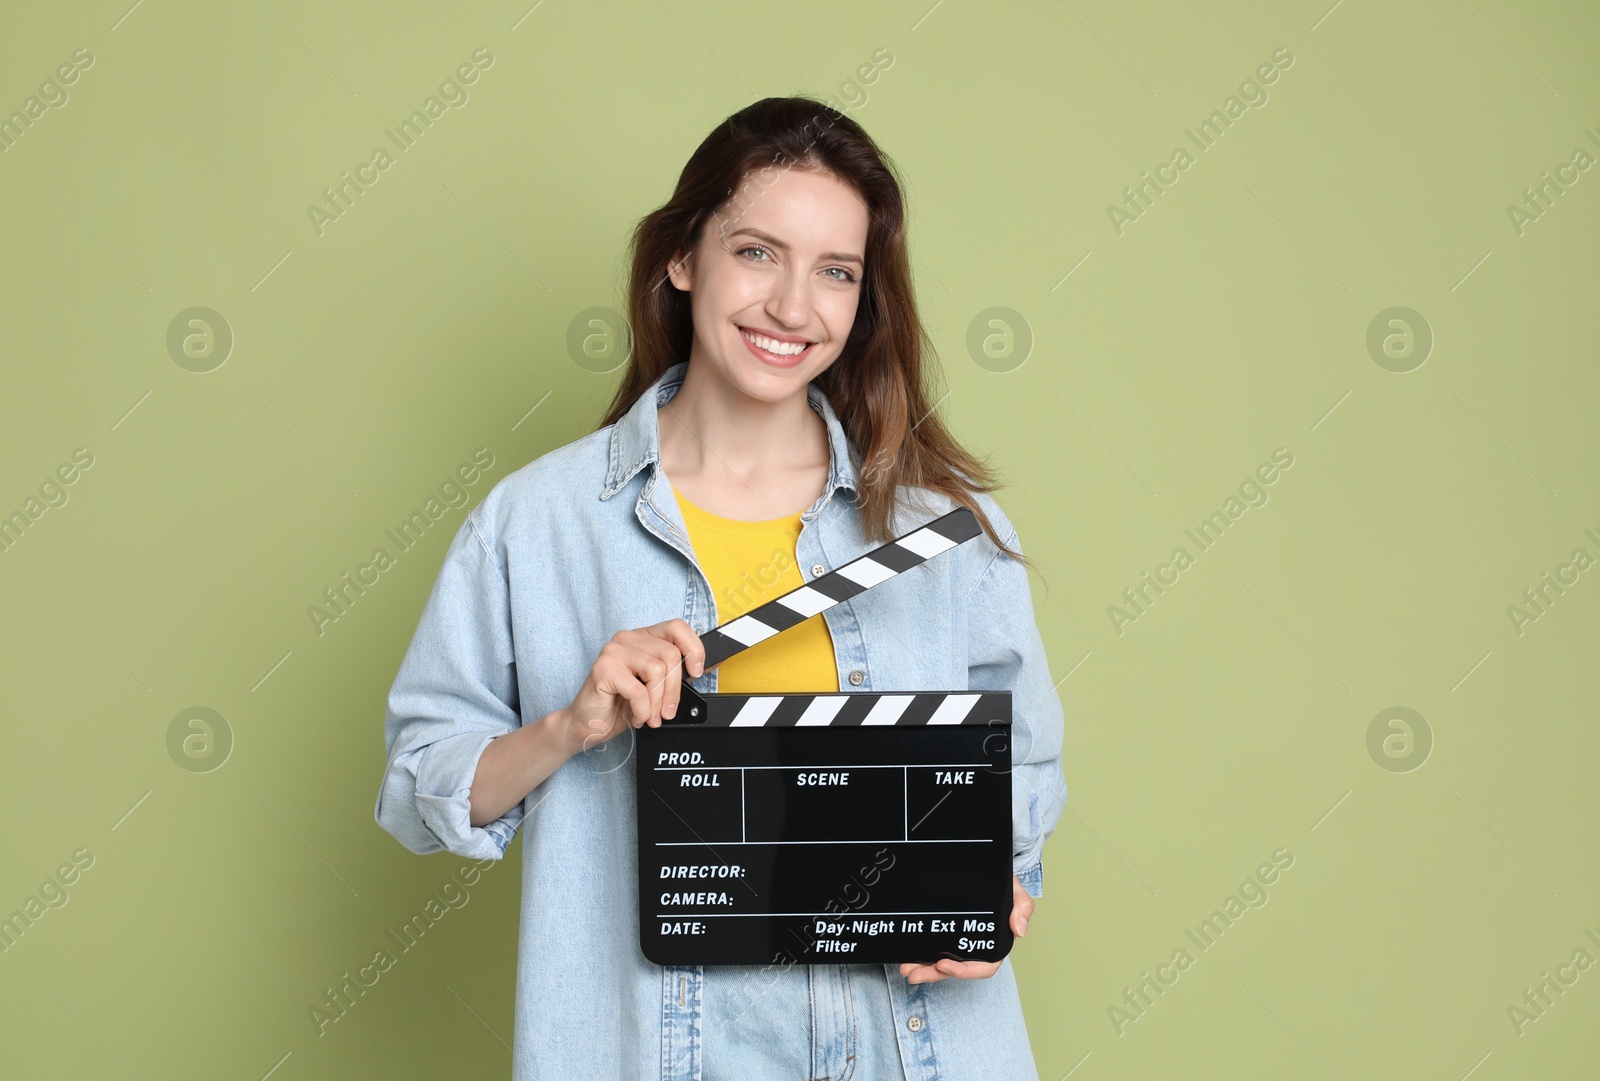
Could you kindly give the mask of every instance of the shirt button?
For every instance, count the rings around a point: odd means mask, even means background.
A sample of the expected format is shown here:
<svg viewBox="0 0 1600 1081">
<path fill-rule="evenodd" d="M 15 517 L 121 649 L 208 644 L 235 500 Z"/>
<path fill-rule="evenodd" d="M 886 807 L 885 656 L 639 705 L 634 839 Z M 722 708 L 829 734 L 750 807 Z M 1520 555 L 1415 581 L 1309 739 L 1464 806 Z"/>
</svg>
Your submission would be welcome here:
<svg viewBox="0 0 1600 1081">
<path fill-rule="evenodd" d="M 826 569 L 824 565 L 820 563 L 816 563 L 812 565 L 811 571 L 813 578 L 820 577 L 826 573 Z"/>
<path fill-rule="evenodd" d="M 852 670 L 848 676 L 848 680 L 852 685 L 859 686 L 864 682 L 864 674 L 859 670 Z"/>
<path fill-rule="evenodd" d="M 923 1027 L 923 1020 L 918 1016 L 911 1016 L 907 1022 L 908 1029 L 913 1032 L 919 1032 Z"/>
</svg>

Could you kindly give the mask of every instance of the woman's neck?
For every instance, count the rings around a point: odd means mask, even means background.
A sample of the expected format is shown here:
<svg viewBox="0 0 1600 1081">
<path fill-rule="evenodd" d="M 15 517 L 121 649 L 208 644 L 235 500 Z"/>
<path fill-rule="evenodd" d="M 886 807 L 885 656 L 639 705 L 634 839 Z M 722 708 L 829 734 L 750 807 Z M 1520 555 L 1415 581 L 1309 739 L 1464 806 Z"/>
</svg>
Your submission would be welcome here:
<svg viewBox="0 0 1600 1081">
<path fill-rule="evenodd" d="M 658 410 L 662 466 L 675 490 L 697 506 L 718 516 L 747 521 L 769 520 L 806 510 L 822 493 L 831 464 L 826 422 L 810 407 L 805 390 L 777 402 L 760 401 L 714 379 L 696 379 L 697 367 L 691 365 L 677 394 Z"/>
</svg>

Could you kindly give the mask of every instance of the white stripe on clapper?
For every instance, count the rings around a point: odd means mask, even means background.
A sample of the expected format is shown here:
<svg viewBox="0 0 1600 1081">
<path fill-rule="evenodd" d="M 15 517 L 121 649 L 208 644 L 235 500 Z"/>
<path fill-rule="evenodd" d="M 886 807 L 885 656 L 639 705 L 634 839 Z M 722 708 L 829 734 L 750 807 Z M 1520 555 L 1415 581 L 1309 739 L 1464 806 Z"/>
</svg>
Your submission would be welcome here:
<svg viewBox="0 0 1600 1081">
<path fill-rule="evenodd" d="M 833 695 L 831 696 L 820 696 L 814 699 L 796 721 L 796 726 L 829 725 L 847 701 L 846 695 Z"/>
<path fill-rule="evenodd" d="M 778 633 L 776 629 L 746 614 L 716 629 L 721 633 L 736 640 L 746 646 L 752 646 Z"/>
<path fill-rule="evenodd" d="M 729 723 L 730 727 L 737 726 L 763 726 L 783 701 L 785 696 L 761 696 L 750 698 Z"/>
<path fill-rule="evenodd" d="M 837 573 L 867 589 L 895 576 L 895 571 L 867 557 L 863 557 L 839 569 Z"/>
<path fill-rule="evenodd" d="M 873 706 L 861 723 L 865 725 L 893 725 L 906 711 L 914 699 L 914 695 L 883 695 Z"/>
<path fill-rule="evenodd" d="M 808 618 L 830 607 L 837 602 L 832 598 L 808 586 L 803 586 L 773 601 Z"/>
<path fill-rule="evenodd" d="M 924 528 L 898 539 L 894 543 L 906 548 L 927 559 L 954 547 L 956 542 L 930 529 Z"/>
<path fill-rule="evenodd" d="M 948 695 L 928 720 L 927 724 L 959 724 L 971 711 L 973 704 L 980 698 L 978 694 Z"/>
</svg>

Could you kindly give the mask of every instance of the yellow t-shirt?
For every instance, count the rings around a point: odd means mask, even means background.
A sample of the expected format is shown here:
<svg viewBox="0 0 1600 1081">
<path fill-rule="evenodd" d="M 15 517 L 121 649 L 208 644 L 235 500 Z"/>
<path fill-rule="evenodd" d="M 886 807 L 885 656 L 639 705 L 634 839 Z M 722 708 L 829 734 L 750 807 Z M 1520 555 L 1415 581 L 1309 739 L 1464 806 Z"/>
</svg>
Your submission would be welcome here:
<svg viewBox="0 0 1600 1081">
<path fill-rule="evenodd" d="M 713 589 L 718 626 L 805 584 L 795 557 L 802 515 L 798 513 L 773 520 L 747 522 L 716 516 L 689 502 L 674 490 L 697 558 Z M 839 692 L 837 665 L 830 633 L 820 613 L 735 655 L 718 666 L 717 692 L 739 694 L 784 693 L 835 693 Z"/>
</svg>

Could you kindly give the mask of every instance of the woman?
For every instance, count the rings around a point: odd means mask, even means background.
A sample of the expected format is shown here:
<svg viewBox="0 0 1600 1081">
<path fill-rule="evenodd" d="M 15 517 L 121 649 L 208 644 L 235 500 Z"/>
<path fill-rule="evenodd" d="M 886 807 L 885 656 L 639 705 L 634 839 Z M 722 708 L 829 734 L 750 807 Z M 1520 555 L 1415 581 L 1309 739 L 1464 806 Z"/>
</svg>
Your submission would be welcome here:
<svg viewBox="0 0 1600 1081">
<path fill-rule="evenodd" d="M 1022 935 L 1042 883 L 1041 851 L 1066 802 L 1060 763 L 1062 715 L 1039 636 L 1017 534 L 993 498 L 993 475 L 954 442 L 932 411 L 923 381 L 928 344 L 913 301 L 900 184 L 880 151 L 854 121 L 810 98 L 766 98 L 729 117 L 695 151 L 669 200 L 635 231 L 629 305 L 633 344 L 625 377 L 598 431 L 543 456 L 497 483 L 456 534 L 386 703 L 387 764 L 375 817 L 410 850 L 499 859 L 517 829 L 525 830 L 514 1077 L 634 1079 L 1036 1079 L 1009 959 L 995 964 L 912 958 L 895 965 L 654 966 L 638 947 L 633 729 L 674 716 L 685 677 L 698 692 L 984 689 L 1013 691 L 1013 934 Z M 973 508 L 984 534 L 705 671 L 699 635 L 961 505 Z"/>
</svg>

